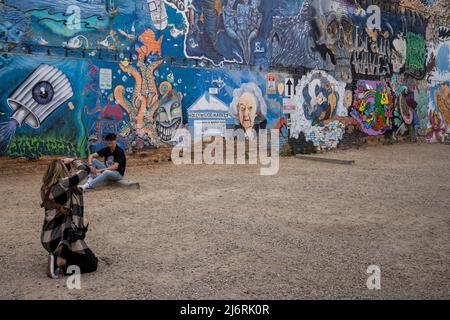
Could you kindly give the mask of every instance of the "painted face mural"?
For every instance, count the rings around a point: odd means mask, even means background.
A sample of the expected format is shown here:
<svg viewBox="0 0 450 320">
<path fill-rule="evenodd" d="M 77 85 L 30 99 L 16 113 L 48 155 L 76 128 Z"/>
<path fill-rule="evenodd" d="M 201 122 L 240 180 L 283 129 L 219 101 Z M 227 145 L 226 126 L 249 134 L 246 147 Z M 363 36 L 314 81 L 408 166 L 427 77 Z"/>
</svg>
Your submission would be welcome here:
<svg viewBox="0 0 450 320">
<path fill-rule="evenodd" d="M 350 113 L 353 118 L 357 120 L 362 131 L 369 135 L 379 135 L 392 128 L 393 100 L 390 88 L 386 83 L 370 81 L 358 81 L 354 95 L 353 106 Z"/>
<path fill-rule="evenodd" d="M 291 136 L 297 139 L 301 132 L 304 133 L 306 140 L 313 142 L 313 144 L 321 149 L 327 149 L 336 148 L 345 131 L 345 125 L 336 118 L 347 116 L 347 110 L 344 104 L 345 83 L 338 81 L 323 71 L 313 71 L 301 79 L 297 85 L 295 98 L 296 108 L 295 112 L 291 116 Z"/>
<path fill-rule="evenodd" d="M 245 83 L 240 88 L 233 90 L 233 99 L 230 105 L 230 113 L 235 118 L 236 128 L 242 128 L 248 136 L 251 135 L 252 129 L 258 130 L 259 128 L 265 129 L 267 121 L 266 120 L 267 106 L 260 88 L 253 83 Z"/>
<path fill-rule="evenodd" d="M 238 110 L 239 121 L 241 125 L 244 129 L 246 131 L 253 128 L 254 123 L 256 115 L 257 104 L 256 97 L 252 93 L 246 92 L 239 97 L 237 106 Z"/>
<path fill-rule="evenodd" d="M 182 123 L 182 107 L 181 103 L 182 99 L 182 95 L 172 90 L 172 86 L 168 82 L 164 82 L 160 84 L 160 92 L 165 98 L 161 100 L 160 106 L 155 113 L 155 121 L 156 131 L 161 140 L 165 142 L 169 142 L 175 134 L 176 129 L 178 129 Z"/>
</svg>

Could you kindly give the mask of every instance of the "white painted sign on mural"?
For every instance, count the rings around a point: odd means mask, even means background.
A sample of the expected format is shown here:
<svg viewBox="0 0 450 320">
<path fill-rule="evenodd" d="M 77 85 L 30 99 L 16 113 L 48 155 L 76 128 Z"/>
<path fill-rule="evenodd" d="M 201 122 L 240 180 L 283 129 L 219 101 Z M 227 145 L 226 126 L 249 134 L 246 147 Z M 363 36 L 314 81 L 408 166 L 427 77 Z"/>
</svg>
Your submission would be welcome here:
<svg viewBox="0 0 450 320">
<path fill-rule="evenodd" d="M 110 69 L 104 68 L 100 68 L 99 77 L 99 85 L 101 90 L 108 90 L 112 88 L 112 70 Z"/>
</svg>

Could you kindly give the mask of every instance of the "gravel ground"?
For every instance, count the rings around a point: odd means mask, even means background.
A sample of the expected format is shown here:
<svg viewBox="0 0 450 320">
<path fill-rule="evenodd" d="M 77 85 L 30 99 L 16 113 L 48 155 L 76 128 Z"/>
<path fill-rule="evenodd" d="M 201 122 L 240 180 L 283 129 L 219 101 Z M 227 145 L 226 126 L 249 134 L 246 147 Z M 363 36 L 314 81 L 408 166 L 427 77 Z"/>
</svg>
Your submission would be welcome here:
<svg viewBox="0 0 450 320">
<path fill-rule="evenodd" d="M 126 176 L 141 183 L 141 191 L 112 188 L 90 191 L 85 194 L 86 209 L 91 221 L 87 242 L 100 259 L 98 272 L 81 276 L 81 290 L 68 290 L 63 279 L 53 280 L 45 277 L 46 253 L 39 241 L 43 213 L 38 194 L 41 175 L 0 176 L 0 299 L 281 299 L 387 299 L 450 299 L 449 244 L 450 217 L 450 145 L 406 144 L 326 153 L 325 157 L 356 160 L 353 166 L 308 161 L 293 157 L 281 159 L 280 170 L 277 176 L 260 176 L 257 166 L 224 166 L 156 164 L 146 167 L 129 168 Z M 381 290 L 367 290 L 367 267 L 373 264 L 381 267 Z"/>
</svg>

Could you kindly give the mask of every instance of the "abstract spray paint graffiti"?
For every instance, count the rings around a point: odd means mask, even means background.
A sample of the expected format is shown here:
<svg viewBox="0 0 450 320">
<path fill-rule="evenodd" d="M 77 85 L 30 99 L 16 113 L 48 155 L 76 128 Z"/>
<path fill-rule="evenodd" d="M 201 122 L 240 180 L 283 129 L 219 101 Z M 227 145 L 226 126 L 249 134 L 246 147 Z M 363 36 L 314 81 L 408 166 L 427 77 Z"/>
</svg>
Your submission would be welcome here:
<svg viewBox="0 0 450 320">
<path fill-rule="evenodd" d="M 52 66 L 46 64 L 42 64 L 33 71 L 13 92 L 7 100 L 8 106 L 12 109 L 13 113 L 10 120 L 0 125 L 0 151 L 5 151 L 8 147 L 10 140 L 17 128 L 24 123 L 33 128 L 39 128 L 49 115 L 74 95 L 72 87 L 66 75 L 58 69 Z"/>
<path fill-rule="evenodd" d="M 326 150 L 336 148 L 344 133 L 345 129 L 345 125 L 338 120 L 338 117 L 347 117 L 347 110 L 344 105 L 344 100 L 345 84 L 338 81 L 323 71 L 313 71 L 301 79 L 297 85 L 295 98 L 296 108 L 295 113 L 291 115 L 291 137 L 298 138 L 301 132 L 303 133 L 307 141 L 311 141 L 317 148 Z"/>
<path fill-rule="evenodd" d="M 24 157 L 36 159 L 48 155 L 56 155 L 79 156 L 78 148 L 76 144 L 70 142 L 65 138 L 35 136 L 37 137 L 23 136 L 14 136 L 11 140 L 8 155 L 12 157 Z"/>
<path fill-rule="evenodd" d="M 409 75 L 417 79 L 421 79 L 424 78 L 426 72 L 425 65 L 427 58 L 427 52 L 425 39 L 423 36 L 410 32 L 405 33 L 406 45 L 406 51 L 405 72 Z"/>
<path fill-rule="evenodd" d="M 445 135 L 447 131 L 447 126 L 444 121 L 441 115 L 438 111 L 434 110 L 429 110 L 429 126 L 427 130 L 426 137 L 426 139 L 430 142 L 443 142 L 445 139 Z"/>
<path fill-rule="evenodd" d="M 435 86 L 434 91 L 435 97 L 434 95 L 436 105 L 439 110 L 442 114 L 447 124 L 450 124 L 450 82 L 446 82 L 441 84 L 437 86 Z"/>
<path fill-rule="evenodd" d="M 436 142 L 436 141 L 441 142 L 445 140 L 448 133 L 448 126 L 450 123 L 450 80 L 445 82 L 437 83 L 430 87 L 429 116 L 429 124 L 426 137 L 429 141 Z"/>
<path fill-rule="evenodd" d="M 444 81 L 450 78 L 450 41 L 443 42 L 439 42 L 430 46 L 429 50 L 429 54 L 427 64 L 429 67 L 427 71 L 429 72 L 429 79 L 436 81 Z"/>
<path fill-rule="evenodd" d="M 360 129 L 368 135 L 379 135 L 384 133 L 388 130 L 392 129 L 393 103 L 393 99 L 389 85 L 383 82 L 367 81 L 358 81 L 356 85 L 356 89 L 354 93 L 353 106 L 351 109 L 350 114 L 353 118 L 357 120 L 360 125 Z"/>
<path fill-rule="evenodd" d="M 418 116 L 416 112 L 417 106 L 417 102 L 415 101 L 414 92 L 413 90 L 409 89 L 405 86 L 401 85 L 402 86 L 397 87 L 395 91 L 396 101 L 393 114 L 393 123 L 396 128 L 395 135 L 402 135 L 409 131 L 410 140 L 414 140 L 416 137 L 416 128 L 420 127 Z"/>
</svg>

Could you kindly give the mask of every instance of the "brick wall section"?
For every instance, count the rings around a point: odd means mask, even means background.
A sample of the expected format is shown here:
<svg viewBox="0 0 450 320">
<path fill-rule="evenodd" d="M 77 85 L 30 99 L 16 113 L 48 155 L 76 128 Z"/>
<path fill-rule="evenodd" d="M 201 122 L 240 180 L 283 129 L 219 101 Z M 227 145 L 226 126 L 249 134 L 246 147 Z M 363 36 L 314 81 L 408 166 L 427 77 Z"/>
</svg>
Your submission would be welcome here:
<svg viewBox="0 0 450 320">
<path fill-rule="evenodd" d="M 60 158 L 64 156 L 47 156 L 37 160 L 30 160 L 22 158 L 16 158 L 0 157 L 0 175 L 15 175 L 35 173 L 43 173 L 47 165 L 51 160 Z M 171 147 L 162 147 L 158 149 L 148 150 L 139 153 L 127 155 L 127 167 L 132 167 L 145 166 L 149 164 L 163 162 L 171 160 Z"/>
<path fill-rule="evenodd" d="M 64 156 L 47 156 L 37 160 L 30 160 L 23 158 L 18 158 L 0 157 L 0 175 L 16 175 L 36 173 L 43 173 L 49 161 L 63 157 Z M 396 142 L 391 141 L 383 135 L 375 136 L 368 136 L 362 133 L 358 130 L 353 130 L 349 124 L 343 138 L 339 144 L 337 149 L 342 149 L 357 148 L 369 146 L 378 146 L 390 143 L 403 143 L 407 142 L 407 137 L 398 137 Z M 158 149 L 146 150 L 139 153 L 131 154 L 127 154 L 127 167 L 138 167 L 156 163 L 171 161 L 171 147 L 162 147 Z M 317 152 L 311 142 L 307 142 L 302 135 L 297 139 L 289 138 L 289 143 L 284 146 L 292 150 L 284 153 L 280 149 L 281 155 L 291 155 L 293 149 L 295 153 L 299 153 L 308 154 Z M 248 159 L 249 146 L 246 145 L 245 152 Z M 206 142 L 201 149 L 205 149 L 206 145 L 211 142 Z M 223 153 L 225 156 L 225 141 L 223 141 L 224 148 Z M 417 142 L 425 142 L 423 138 Z M 234 147 L 236 155 L 236 143 Z M 193 161 L 193 153 L 191 158 Z"/>
</svg>

